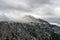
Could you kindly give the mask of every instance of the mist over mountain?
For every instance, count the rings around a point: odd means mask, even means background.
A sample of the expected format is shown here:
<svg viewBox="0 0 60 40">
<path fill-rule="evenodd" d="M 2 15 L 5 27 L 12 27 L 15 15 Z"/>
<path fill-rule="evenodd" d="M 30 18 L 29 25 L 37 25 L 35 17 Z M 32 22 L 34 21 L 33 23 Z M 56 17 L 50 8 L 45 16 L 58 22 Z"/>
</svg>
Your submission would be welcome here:
<svg viewBox="0 0 60 40">
<path fill-rule="evenodd" d="M 59 20 L 60 20 L 60 0 L 0 0 L 0 17 L 1 17 L 1 20 L 6 20 L 6 19 L 9 18 L 9 20 L 13 20 L 13 19 L 16 20 L 16 19 L 19 19 L 20 17 L 24 15 L 34 15 L 35 17 L 37 17 L 37 18 L 41 18 L 48 21 L 49 22 L 60 24 Z M 7 16 L 5 17 L 5 16 Z M 1 16 L 2 16 L 2 17 Z M 5 17 L 5 18 L 4 17 Z M 7 17 L 7 18 L 6 18 Z M 3 18 L 4 18 L 4 19 Z"/>
<path fill-rule="evenodd" d="M 42 19 L 36 19 L 35 17 L 28 15 L 24 17 L 23 17 L 21 21 L 19 22 L 9 21 L 11 22 L 5 21 L 0 21 L 0 40 L 60 40 L 60 27 L 57 25 L 53 25 L 46 21 Z"/>
<path fill-rule="evenodd" d="M 60 0 L 0 0 L 0 40 L 60 40 Z"/>
</svg>

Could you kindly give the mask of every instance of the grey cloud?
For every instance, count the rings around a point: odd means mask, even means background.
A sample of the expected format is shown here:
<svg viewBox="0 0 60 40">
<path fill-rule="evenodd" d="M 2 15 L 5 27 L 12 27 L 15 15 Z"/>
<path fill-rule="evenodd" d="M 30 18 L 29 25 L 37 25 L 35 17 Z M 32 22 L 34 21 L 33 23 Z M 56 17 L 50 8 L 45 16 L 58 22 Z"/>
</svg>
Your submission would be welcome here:
<svg viewBox="0 0 60 40">
<path fill-rule="evenodd" d="M 10 2 L 6 3 L 7 0 L 0 0 L 0 11 L 2 11 L 4 13 L 3 11 L 8 10 L 12 11 L 12 10 L 22 11 L 22 12 L 27 12 L 27 13 L 30 12 L 31 14 L 37 14 L 37 13 L 33 13 L 34 10 L 38 8 L 42 8 L 42 6 L 44 11 L 41 12 L 44 12 L 45 11 L 45 13 L 43 13 L 43 14 L 42 13 L 39 13 L 39 14 L 42 14 L 42 16 L 47 16 L 48 15 L 48 16 L 54 16 L 54 13 L 53 13 L 54 11 L 53 11 L 53 7 L 52 8 L 50 4 L 51 4 L 50 0 L 25 0 L 29 2 L 27 3 L 28 7 L 26 7 L 25 6 L 23 7 L 21 5 L 16 5 L 14 4 L 14 5 L 13 4 L 8 4 Z M 48 19 L 48 21 L 51 21 L 52 22 L 60 23 L 59 20 L 60 20 L 60 18 L 47 18 L 46 20 Z M 6 18 L 9 19 L 6 17 L 3 14 L 0 19 L 3 18 L 4 21 Z M 47 7 L 45 7 L 45 5 L 50 5 L 50 6 L 48 6 L 48 8 Z M 50 9 L 49 7 L 51 7 Z M 24 13 L 22 13 L 23 15 Z M 39 11 L 39 10 L 36 10 Z M 14 12 L 11 12 L 14 13 Z M 21 14 L 21 13 L 18 13 Z M 46 8 L 44 9 L 44 8 Z M 13 1 L 14 2 L 14 1 Z M 23 5 L 23 4 L 22 4 Z M 55 5 L 55 4 L 54 5 Z M 7 12 L 8 13 L 8 12 Z M 39 15 L 40 16 L 40 15 Z"/>
<path fill-rule="evenodd" d="M 32 8 L 41 6 L 47 4 L 51 3 L 50 2 L 50 0 L 28 0 L 31 2 L 29 3 Z"/>
<path fill-rule="evenodd" d="M 60 22 L 60 18 L 48 18 L 48 20 L 47 18 L 48 22 L 56 23 L 60 24 L 59 20 Z"/>
<path fill-rule="evenodd" d="M 54 14 L 53 13 L 53 9 L 47 9 L 45 15 L 49 15 L 53 16 Z"/>
<path fill-rule="evenodd" d="M 8 5 L 4 6 L 0 6 L 0 10 L 15 10 L 27 12 L 33 11 L 25 8 L 19 7 L 7 6 Z"/>
<path fill-rule="evenodd" d="M 17 5 L 15 6 L 11 4 L 11 5 L 8 4 L 2 0 L 0 0 L 0 10 L 16 10 L 29 12 L 33 10 L 20 6 L 22 5 Z"/>
<path fill-rule="evenodd" d="M 15 6 L 11 4 L 10 5 L 5 2 L 4 0 L 0 0 L 0 10 L 18 10 L 22 11 L 31 12 L 33 9 L 43 5 L 44 3 L 44 5 L 50 3 L 50 0 L 27 0 L 25 1 L 29 1 L 27 5 L 29 5 L 29 7 L 28 8 L 24 7 L 20 6 L 22 5 L 17 5 Z"/>
</svg>

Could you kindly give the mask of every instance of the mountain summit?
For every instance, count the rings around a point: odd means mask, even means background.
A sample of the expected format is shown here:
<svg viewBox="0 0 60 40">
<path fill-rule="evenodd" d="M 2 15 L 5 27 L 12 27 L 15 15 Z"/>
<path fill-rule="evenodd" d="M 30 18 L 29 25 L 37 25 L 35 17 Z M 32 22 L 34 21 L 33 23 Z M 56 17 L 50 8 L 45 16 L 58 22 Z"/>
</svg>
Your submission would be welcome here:
<svg viewBox="0 0 60 40">
<path fill-rule="evenodd" d="M 56 25 L 53 25 L 44 20 L 40 19 L 36 19 L 35 17 L 28 15 L 24 17 L 21 18 L 23 19 L 19 20 L 22 22 L 9 22 L 5 21 L 7 22 L 1 21 L 0 24 L 0 40 L 60 40 L 60 27 Z"/>
<path fill-rule="evenodd" d="M 33 22 L 34 23 L 43 23 L 44 24 L 45 23 L 50 24 L 46 21 L 38 18 L 33 17 L 35 16 L 28 15 L 26 15 L 19 20 L 22 22 L 29 23 Z"/>
</svg>

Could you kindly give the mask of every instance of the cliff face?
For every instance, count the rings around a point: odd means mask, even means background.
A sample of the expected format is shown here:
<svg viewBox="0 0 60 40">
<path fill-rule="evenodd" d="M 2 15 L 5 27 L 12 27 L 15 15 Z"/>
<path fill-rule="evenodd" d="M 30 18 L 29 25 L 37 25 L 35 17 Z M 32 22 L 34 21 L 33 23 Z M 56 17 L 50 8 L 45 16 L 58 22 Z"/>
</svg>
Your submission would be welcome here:
<svg viewBox="0 0 60 40">
<path fill-rule="evenodd" d="M 0 40 L 60 40 L 60 35 L 59 30 L 60 32 L 60 27 L 57 27 L 59 26 L 49 24 L 48 22 L 41 19 L 37 19 L 31 16 L 27 16 L 25 17 L 24 18 L 24 19 L 26 22 L 27 23 L 23 22 L 18 22 L 20 23 L 16 22 L 0 22 Z"/>
</svg>

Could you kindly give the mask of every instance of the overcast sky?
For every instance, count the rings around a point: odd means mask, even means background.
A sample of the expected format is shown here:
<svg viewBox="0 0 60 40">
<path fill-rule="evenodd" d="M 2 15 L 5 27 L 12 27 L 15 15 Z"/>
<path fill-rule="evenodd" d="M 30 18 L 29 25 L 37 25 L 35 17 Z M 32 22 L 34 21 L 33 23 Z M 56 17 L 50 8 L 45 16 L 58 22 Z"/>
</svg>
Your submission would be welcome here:
<svg viewBox="0 0 60 40">
<path fill-rule="evenodd" d="M 38 18 L 41 18 L 50 22 L 60 24 L 60 0 L 0 0 L 0 20 L 6 20 L 10 19 L 10 20 L 15 19 L 19 19 L 21 16 L 26 15 L 32 15 Z M 13 19 L 11 19 L 11 18 L 12 18 Z"/>
</svg>

